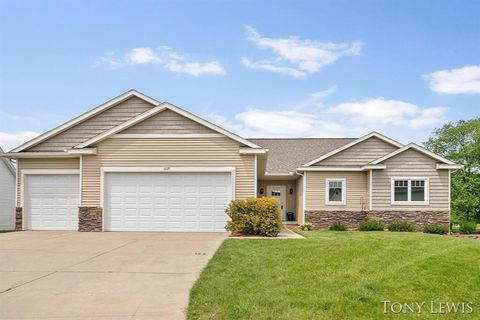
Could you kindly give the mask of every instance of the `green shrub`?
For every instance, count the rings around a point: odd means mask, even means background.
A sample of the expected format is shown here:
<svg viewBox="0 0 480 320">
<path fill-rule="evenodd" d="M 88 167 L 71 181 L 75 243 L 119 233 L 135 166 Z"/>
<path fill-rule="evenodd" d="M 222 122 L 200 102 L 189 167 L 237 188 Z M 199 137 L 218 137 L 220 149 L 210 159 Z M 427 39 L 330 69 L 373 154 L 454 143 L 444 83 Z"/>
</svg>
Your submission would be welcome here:
<svg viewBox="0 0 480 320">
<path fill-rule="evenodd" d="M 424 233 L 441 234 L 447 234 L 449 230 L 448 226 L 442 225 L 426 225 L 423 230 Z"/>
<path fill-rule="evenodd" d="M 410 222 L 406 221 L 393 221 L 388 227 L 388 231 L 397 232 L 415 232 L 416 230 L 416 228 L 414 224 Z"/>
<path fill-rule="evenodd" d="M 306 222 L 308 223 L 304 223 L 299 226 L 300 230 L 305 231 L 309 231 L 313 230 L 313 225 L 314 224 Z"/>
<path fill-rule="evenodd" d="M 335 221 L 330 225 L 329 230 L 334 231 L 346 231 L 348 230 L 347 226 L 343 223 L 339 221 Z"/>
<path fill-rule="evenodd" d="M 477 228 L 477 223 L 474 221 L 464 221 L 460 223 L 459 229 L 460 233 L 465 234 L 473 234 L 477 233 L 476 226 Z"/>
<path fill-rule="evenodd" d="M 359 224 L 358 229 L 360 231 L 383 231 L 385 227 L 384 228 L 384 224 L 381 221 L 372 219 L 370 220 L 363 221 Z"/>
<path fill-rule="evenodd" d="M 272 237 L 277 236 L 282 227 L 282 223 L 280 215 L 280 209 L 278 200 L 275 198 L 249 198 L 245 199 L 233 200 L 229 205 L 226 212 L 231 219 L 227 224 L 227 230 L 248 235 L 258 235 Z"/>
</svg>

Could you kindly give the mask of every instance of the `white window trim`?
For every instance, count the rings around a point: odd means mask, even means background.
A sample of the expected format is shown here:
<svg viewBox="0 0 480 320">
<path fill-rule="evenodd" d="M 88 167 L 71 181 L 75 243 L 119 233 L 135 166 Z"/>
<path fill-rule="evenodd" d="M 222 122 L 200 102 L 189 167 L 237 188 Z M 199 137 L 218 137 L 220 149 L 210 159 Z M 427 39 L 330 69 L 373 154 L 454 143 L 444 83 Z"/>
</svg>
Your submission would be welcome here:
<svg viewBox="0 0 480 320">
<path fill-rule="evenodd" d="M 346 205 L 346 187 L 347 189 L 346 183 L 346 179 L 344 178 L 326 178 L 325 189 L 325 204 L 328 205 Z M 341 181 L 342 183 L 342 201 L 330 201 L 329 198 L 329 182 L 333 182 L 334 181 Z"/>
<path fill-rule="evenodd" d="M 429 177 L 391 177 L 391 205 L 399 205 L 418 206 L 416 205 L 422 206 L 429 205 Z M 413 180 L 424 180 L 425 182 L 425 201 L 411 201 L 411 181 Z M 408 200 L 406 201 L 395 201 L 394 194 L 394 182 L 398 180 L 408 180 L 408 187 L 407 194 Z"/>
</svg>

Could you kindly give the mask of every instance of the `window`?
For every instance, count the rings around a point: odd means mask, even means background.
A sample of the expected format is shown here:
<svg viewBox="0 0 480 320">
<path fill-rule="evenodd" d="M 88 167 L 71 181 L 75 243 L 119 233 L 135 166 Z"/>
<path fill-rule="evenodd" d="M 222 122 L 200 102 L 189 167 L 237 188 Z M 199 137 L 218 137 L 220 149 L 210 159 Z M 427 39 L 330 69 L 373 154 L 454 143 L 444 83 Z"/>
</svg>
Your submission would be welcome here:
<svg viewBox="0 0 480 320">
<path fill-rule="evenodd" d="M 394 200 L 397 201 L 408 201 L 408 180 L 397 180 L 393 183 L 395 184 L 394 195 Z"/>
<path fill-rule="evenodd" d="M 346 182 L 344 178 L 326 178 L 326 192 L 325 196 L 326 200 L 326 204 L 331 205 L 346 205 Z"/>
<path fill-rule="evenodd" d="M 428 187 L 429 179 L 425 177 L 419 178 L 392 178 L 392 204 L 410 204 L 415 205 L 417 204 L 424 205 L 428 204 Z"/>
</svg>

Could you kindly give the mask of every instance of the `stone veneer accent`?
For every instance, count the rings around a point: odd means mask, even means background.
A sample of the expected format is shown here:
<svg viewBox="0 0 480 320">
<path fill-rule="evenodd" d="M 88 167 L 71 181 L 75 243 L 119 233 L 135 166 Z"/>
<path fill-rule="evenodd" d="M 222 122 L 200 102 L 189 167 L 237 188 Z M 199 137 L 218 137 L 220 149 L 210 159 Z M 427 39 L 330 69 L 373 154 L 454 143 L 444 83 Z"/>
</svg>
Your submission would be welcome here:
<svg viewBox="0 0 480 320">
<path fill-rule="evenodd" d="M 22 226 L 23 212 L 23 208 L 21 207 L 16 207 L 15 220 L 15 229 L 16 231 L 20 231 L 23 229 Z"/>
<path fill-rule="evenodd" d="M 374 211 L 338 211 L 316 210 L 307 210 L 305 213 L 305 222 L 309 222 L 313 224 L 315 229 L 324 228 L 328 228 L 333 221 L 340 221 L 346 224 L 349 229 L 356 229 L 359 223 L 368 219 L 376 219 L 382 221 L 387 227 L 391 222 L 399 220 L 413 222 L 418 230 L 422 230 L 426 224 L 449 225 L 449 221 L 450 211 Z"/>
<path fill-rule="evenodd" d="M 79 224 L 78 231 L 83 232 L 102 232 L 102 213 L 103 211 L 101 207 L 79 207 Z"/>
</svg>

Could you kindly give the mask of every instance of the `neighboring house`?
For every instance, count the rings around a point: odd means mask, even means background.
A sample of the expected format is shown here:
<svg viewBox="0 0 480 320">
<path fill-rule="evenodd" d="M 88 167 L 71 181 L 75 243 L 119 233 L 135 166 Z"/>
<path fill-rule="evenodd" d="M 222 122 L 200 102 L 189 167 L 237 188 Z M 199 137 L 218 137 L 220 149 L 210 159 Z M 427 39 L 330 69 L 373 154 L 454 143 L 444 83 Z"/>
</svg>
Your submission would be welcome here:
<svg viewBox="0 0 480 320">
<path fill-rule="evenodd" d="M 15 229 L 15 190 L 16 170 L 9 159 L 1 157 L 0 160 L 0 230 L 8 230 Z M 1 147 L 0 149 L 0 154 L 4 152 Z"/>
<path fill-rule="evenodd" d="M 398 219 L 408 219 L 420 227 L 427 223 L 448 225 L 450 205 L 450 172 L 461 167 L 415 144 L 404 145 L 375 132 L 357 139 L 245 139 L 169 103 L 159 102 L 136 91 L 131 90 L 72 120 L 18 147 L 5 155 L 18 160 L 17 207 L 17 223 L 23 229 L 56 230 L 107 231 L 224 231 L 228 218 L 224 210 L 232 199 L 267 196 L 277 197 L 281 204 L 282 219 L 286 221 L 289 211 L 294 213 L 294 223 L 313 222 L 316 227 L 327 227 L 332 221 L 341 220 L 353 227 L 366 218 L 378 218 L 387 222 Z"/>
</svg>

